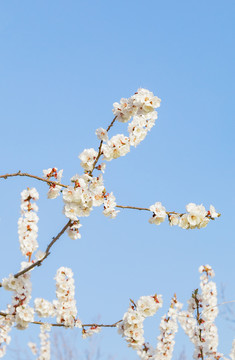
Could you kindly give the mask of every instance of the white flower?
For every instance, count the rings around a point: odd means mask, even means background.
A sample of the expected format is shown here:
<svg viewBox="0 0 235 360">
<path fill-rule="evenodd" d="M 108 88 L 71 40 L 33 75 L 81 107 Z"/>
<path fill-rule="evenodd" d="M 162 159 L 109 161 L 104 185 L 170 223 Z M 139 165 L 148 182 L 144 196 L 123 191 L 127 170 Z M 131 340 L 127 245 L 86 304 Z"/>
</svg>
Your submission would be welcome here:
<svg viewBox="0 0 235 360">
<path fill-rule="evenodd" d="M 39 199 L 39 195 L 36 189 L 34 188 L 28 188 L 27 190 L 23 190 L 21 193 L 21 198 L 22 202 L 25 201 L 30 201 L 30 199 L 36 200 L 35 201 Z"/>
<path fill-rule="evenodd" d="M 130 147 L 129 138 L 125 136 L 122 134 L 118 134 L 114 136 L 107 142 L 107 144 L 102 144 L 102 151 L 104 158 L 106 161 L 110 161 L 119 157 L 124 156 L 130 151 Z"/>
<path fill-rule="evenodd" d="M 29 307 L 24 305 L 21 305 L 16 308 L 16 315 L 15 319 L 17 328 L 21 330 L 22 330 L 28 327 L 29 323 L 34 321 L 34 311 L 33 309 Z"/>
<path fill-rule="evenodd" d="M 57 271 L 56 278 L 55 276 L 56 282 L 56 291 L 57 301 L 54 305 L 56 309 L 56 313 L 57 323 L 61 323 L 68 327 L 75 327 L 75 319 L 77 314 L 76 301 L 74 300 L 75 290 L 74 282 L 73 277 L 73 273 L 71 269 L 64 267 L 60 267 Z"/>
<path fill-rule="evenodd" d="M 82 333 L 82 338 L 85 339 L 88 337 L 92 336 L 93 334 L 98 333 L 101 331 L 101 327 L 97 326 L 93 326 L 91 327 L 87 330 L 83 328 Z"/>
<path fill-rule="evenodd" d="M 169 222 L 171 226 L 174 226 L 179 225 L 180 218 L 179 215 L 173 214 L 172 213 L 169 217 Z"/>
<path fill-rule="evenodd" d="M 116 200 L 115 197 L 112 192 L 111 193 L 106 195 L 104 202 L 104 208 L 103 213 L 104 215 L 113 219 L 117 216 L 118 210 L 115 210 L 116 203 L 115 200 Z"/>
<path fill-rule="evenodd" d="M 210 209 L 209 213 L 210 211 L 210 215 L 212 218 L 216 218 L 220 216 L 220 214 L 216 212 L 215 208 L 213 207 L 215 206 L 210 205 Z"/>
<path fill-rule="evenodd" d="M 150 211 L 154 212 L 153 213 L 153 217 L 149 219 L 149 222 L 152 224 L 160 225 L 165 219 L 167 215 L 166 210 L 164 206 L 162 206 L 161 202 L 156 202 L 155 204 L 150 206 Z"/>
<path fill-rule="evenodd" d="M 50 302 L 42 298 L 36 298 L 34 302 L 35 310 L 37 313 L 39 317 L 54 317 L 56 312 L 55 311 L 54 305 Z"/>
<path fill-rule="evenodd" d="M 160 107 L 161 100 L 151 92 L 149 90 L 141 88 L 138 89 L 138 90 L 132 97 L 133 104 L 140 109 L 146 112 L 147 113 L 152 111 L 156 108 Z"/>
<path fill-rule="evenodd" d="M 97 169 L 101 171 L 103 174 L 105 171 L 106 167 L 106 163 L 101 163 L 101 164 L 97 166 Z"/>
<path fill-rule="evenodd" d="M 40 260 L 44 257 L 46 253 L 40 250 L 39 249 L 35 255 L 35 258 L 38 260 Z"/>
<path fill-rule="evenodd" d="M 144 317 L 146 317 L 153 316 L 156 312 L 162 305 L 162 300 L 161 295 L 157 295 L 153 296 L 142 296 L 137 302 L 137 304 L 136 311 Z"/>
<path fill-rule="evenodd" d="M 33 355 L 36 355 L 38 352 L 37 345 L 36 344 L 32 342 L 28 342 L 28 345 Z"/>
<path fill-rule="evenodd" d="M 108 141 L 108 134 L 106 130 L 102 128 L 98 128 L 95 133 L 97 135 L 98 139 L 102 140 L 103 141 Z"/>
<path fill-rule="evenodd" d="M 9 278 L 3 278 L 2 282 L 2 286 L 3 286 L 5 290 L 11 291 L 15 291 L 17 288 L 18 284 L 18 280 L 11 274 L 10 273 Z"/>
<path fill-rule="evenodd" d="M 128 122 L 136 111 L 136 107 L 134 106 L 133 105 L 132 99 L 128 99 L 122 98 L 120 101 L 120 103 L 115 102 L 113 105 L 114 109 L 113 110 L 114 115 L 117 116 L 118 121 L 123 122 L 123 123 Z"/>
<path fill-rule="evenodd" d="M 88 149 L 86 149 L 78 156 L 81 161 L 81 165 L 85 170 L 89 171 L 93 169 L 93 165 L 98 155 L 97 151 L 96 151 L 92 148 Z"/>
<path fill-rule="evenodd" d="M 155 124 L 155 120 L 157 119 L 157 111 L 153 111 L 149 113 L 135 115 L 133 118 L 133 121 L 129 124 L 128 129 L 129 134 L 130 138 L 130 143 L 131 145 L 136 147 L 140 142 L 144 140 L 147 134 Z"/>
<path fill-rule="evenodd" d="M 207 211 L 206 211 L 204 206 L 202 205 L 197 205 L 193 203 L 189 203 L 186 207 L 187 212 L 188 210 L 187 218 L 189 225 L 190 228 L 192 229 L 197 227 L 200 228 L 204 227 L 208 224 L 209 220 L 209 219 L 206 218 L 207 214 Z"/>
<path fill-rule="evenodd" d="M 18 225 L 18 230 L 20 246 L 21 251 L 23 255 L 31 257 L 32 253 L 38 248 L 37 237 L 38 228 L 37 223 L 39 219 L 36 213 L 38 209 L 37 205 L 31 202 L 32 199 L 35 200 L 39 198 L 38 192 L 35 188 L 29 189 L 29 188 L 21 193 L 21 212 L 22 216 L 19 218 Z"/>
<path fill-rule="evenodd" d="M 67 231 L 69 236 L 72 240 L 77 240 L 75 239 L 81 238 L 81 234 L 79 233 L 79 229 L 82 225 L 77 221 L 73 221 L 69 227 L 68 227 Z"/>
<path fill-rule="evenodd" d="M 189 229 L 190 225 L 188 221 L 188 219 L 187 214 L 185 214 L 180 217 L 179 226 L 184 229 Z"/>
<path fill-rule="evenodd" d="M 59 170 L 55 167 L 51 168 L 50 168 L 46 170 L 43 170 L 43 177 L 47 179 L 51 179 L 49 178 L 54 177 L 55 179 L 55 181 L 60 182 L 62 177 L 63 171 L 64 170 Z"/>
</svg>

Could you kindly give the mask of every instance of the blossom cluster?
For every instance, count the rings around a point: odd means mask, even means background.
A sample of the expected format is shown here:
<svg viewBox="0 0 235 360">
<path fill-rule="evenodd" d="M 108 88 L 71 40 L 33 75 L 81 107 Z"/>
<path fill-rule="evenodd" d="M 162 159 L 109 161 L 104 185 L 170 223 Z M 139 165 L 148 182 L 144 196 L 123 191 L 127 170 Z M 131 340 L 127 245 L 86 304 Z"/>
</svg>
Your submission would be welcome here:
<svg viewBox="0 0 235 360">
<path fill-rule="evenodd" d="M 114 193 L 106 194 L 106 190 L 104 186 L 103 180 L 103 176 L 101 175 L 98 177 L 93 177 L 87 174 L 83 174 L 82 176 L 76 175 L 71 178 L 71 182 L 75 185 L 74 186 L 70 186 L 63 190 L 64 210 L 64 214 L 72 221 L 68 229 L 68 235 L 73 239 L 80 238 L 79 228 L 81 227 L 78 217 L 88 216 L 93 208 L 99 206 L 104 205 L 104 209 L 103 214 L 108 217 L 115 218 L 118 212 L 115 208 L 116 205 L 115 198 L 113 194 Z"/>
<path fill-rule="evenodd" d="M 159 107 L 161 100 L 151 92 L 146 89 L 140 88 L 134 95 L 127 99 L 123 98 L 121 99 L 120 103 L 114 103 L 113 105 L 114 107 L 113 112 L 119 122 L 127 122 L 133 117 L 132 122 L 128 125 L 129 138 L 125 139 L 126 143 L 129 139 L 129 145 L 136 146 L 142 141 L 144 140 L 147 134 L 151 129 L 154 125 L 157 118 L 157 112 L 154 110 Z M 110 149 L 110 154 L 109 158 L 117 158 L 112 156 L 112 151 L 113 142 L 111 138 L 109 144 L 109 141 L 105 147 L 106 154 L 108 152 L 107 147 Z M 124 153 L 129 151 L 126 146 Z M 115 142 L 113 146 L 116 146 Z M 118 156 L 123 156 L 122 154 Z"/>
<path fill-rule="evenodd" d="M 196 289 L 193 293 L 191 298 L 188 302 L 188 311 L 182 311 L 179 315 L 179 321 L 185 332 L 193 343 L 195 347 L 193 358 L 196 359 L 206 357 L 213 359 L 220 359 L 223 355 L 217 352 L 218 340 L 217 328 L 214 321 L 218 313 L 216 283 L 209 281 L 209 277 L 213 277 L 214 273 L 210 265 L 203 266 L 200 266 L 199 271 L 202 274 L 200 278 L 201 280 L 200 284 L 201 290 L 201 295 Z M 196 318 L 194 318 L 194 312 L 196 312 Z"/>
<path fill-rule="evenodd" d="M 68 268 L 64 267 L 60 267 L 57 271 L 56 278 L 55 276 L 56 284 L 56 291 L 57 301 L 55 301 L 56 313 L 57 323 L 63 324 L 67 327 L 74 327 L 75 323 L 75 319 L 77 314 L 76 302 L 74 298 L 75 293 L 75 289 L 73 276 L 73 272 Z"/>
<path fill-rule="evenodd" d="M 107 194 L 105 187 L 102 174 L 93 177 L 93 170 L 98 170 L 104 173 L 106 162 L 97 163 L 102 155 L 104 162 L 124 156 L 129 152 L 132 146 L 136 147 L 143 140 L 154 125 L 158 116 L 156 110 L 160 105 L 161 100 L 147 89 L 139 89 L 136 93 L 128 99 L 121 99 L 120 103 L 114 103 L 113 110 L 115 117 L 107 130 L 100 128 L 96 130 L 96 135 L 101 142 L 98 151 L 92 148 L 84 150 L 79 156 L 84 175 L 73 175 L 70 186 L 61 184 L 63 170 L 59 170 L 54 167 L 42 171 L 44 179 L 36 178 L 47 182 L 49 186 L 48 198 L 53 199 L 63 193 L 64 208 L 63 212 L 70 222 L 66 225 L 69 238 L 76 239 L 81 237 L 79 230 L 81 226 L 79 218 L 89 216 L 93 207 L 104 206 L 103 214 L 113 220 L 118 214 L 116 200 L 112 192 Z M 214 274 L 210 266 L 200 266 L 201 280 L 201 295 L 196 289 L 188 303 L 188 311 L 180 311 L 182 306 L 174 295 L 169 310 L 161 319 L 157 348 L 145 343 L 143 325 L 145 318 L 153 316 L 163 303 L 161 295 L 143 296 L 135 303 L 131 300 L 131 305 L 121 321 L 110 326 L 117 325 L 119 333 L 124 337 L 130 347 L 136 350 L 141 360 L 150 360 L 171 359 L 174 346 L 174 338 L 178 328 L 177 319 L 195 346 L 194 359 L 207 358 L 218 360 L 223 356 L 217 352 L 218 340 L 217 330 L 214 321 L 218 313 L 216 284 L 209 280 Z M 82 328 L 82 337 L 86 338 L 100 331 L 102 325 L 83 325 L 77 317 L 77 310 L 75 298 L 75 289 L 72 270 L 61 266 L 56 273 L 56 293 L 57 299 L 51 302 L 41 298 L 34 299 L 34 309 L 29 306 L 32 288 L 29 270 L 19 276 L 10 274 L 8 278 L 2 279 L 2 285 L 5 289 L 13 292 L 12 301 L 5 312 L 4 317 L 0 317 L 0 357 L 4 357 L 6 346 L 10 340 L 9 331 L 15 323 L 18 329 L 26 329 L 30 322 L 34 322 L 34 312 L 41 318 L 56 317 L 57 324 L 69 328 L 78 327 Z M 33 253 L 38 247 L 37 239 L 38 207 L 32 200 L 38 200 L 39 196 L 35 188 L 29 188 L 21 193 L 21 216 L 18 222 L 18 229 L 21 253 L 29 259 L 21 264 L 21 271 L 34 263 L 31 259 Z M 167 212 L 165 208 L 159 201 L 149 207 L 140 210 L 149 210 L 153 212 L 153 216 L 149 219 L 150 223 L 159 225 L 167 218 L 171 226 L 176 225 L 184 229 L 203 228 L 212 220 L 220 216 L 211 204 L 209 212 L 203 206 L 191 203 L 186 206 L 187 213 L 181 214 L 174 212 Z M 39 360 L 50 360 L 49 324 L 43 324 L 40 335 L 41 345 Z M 121 134 L 117 134 L 109 138 L 108 132 L 116 120 L 123 123 L 128 123 L 128 136 Z M 34 343 L 28 343 L 34 355 L 39 353 Z M 44 260 L 49 254 L 40 252 L 35 258 Z M 235 360 L 235 341 L 231 353 L 231 359 Z M 117 206 L 119 207 L 141 209 L 127 206 Z M 63 233 L 64 229 L 58 234 L 57 239 Z"/>
<path fill-rule="evenodd" d="M 130 150 L 130 146 L 136 146 L 143 140 L 154 125 L 157 118 L 157 112 L 154 110 L 159 107 L 161 100 L 147 89 L 139 89 L 134 95 L 127 99 L 122 98 L 120 103 L 115 102 L 113 105 L 114 106 L 113 111 L 116 119 L 121 122 L 128 122 L 133 117 L 132 121 L 128 127 L 129 137 L 122 134 L 117 134 L 109 139 L 107 130 L 100 128 L 96 130 L 96 135 L 102 142 L 100 152 L 102 154 L 105 161 L 109 161 L 126 155 Z M 86 149 L 78 156 L 81 161 L 81 165 L 86 172 L 92 172 L 93 170 L 99 155 L 95 149 L 92 148 Z M 97 169 L 104 171 L 104 164 L 98 165 Z"/>
<path fill-rule="evenodd" d="M 110 194 L 106 194 L 104 200 L 104 209 L 103 214 L 106 216 L 112 218 L 110 219 L 114 219 L 117 215 L 119 211 L 115 209 L 116 205 L 117 205 L 115 199 L 116 201 L 116 199 L 112 192 Z"/>
<path fill-rule="evenodd" d="M 178 302 L 176 295 L 175 294 L 171 301 L 171 304 L 167 314 L 162 317 L 160 325 L 160 334 L 158 337 L 158 341 L 156 350 L 153 359 L 156 360 L 163 360 L 161 359 L 170 360 L 172 357 L 173 351 L 175 343 L 174 339 L 175 335 L 178 330 L 178 321 L 177 323 L 178 314 L 182 307 L 182 304 Z"/>
<path fill-rule="evenodd" d="M 42 298 L 36 298 L 34 301 L 34 307 L 35 311 L 40 318 L 44 318 L 53 317 L 56 315 L 56 309 L 54 304 Z"/>
<path fill-rule="evenodd" d="M 63 190 L 63 199 L 65 204 L 64 209 L 64 213 L 70 220 L 74 221 L 78 221 L 78 217 L 89 216 L 93 206 L 98 206 L 102 205 L 104 201 L 105 189 L 102 174 L 98 177 L 93 177 L 87 174 L 83 174 L 82 176 L 76 175 L 71 178 L 71 182 L 75 185 L 74 186 L 70 186 Z M 79 228 L 78 223 L 75 223 L 74 229 L 78 230 Z M 76 238 L 76 232 L 75 230 L 73 238 Z M 69 230 L 74 230 L 70 228 Z"/>
<path fill-rule="evenodd" d="M 9 291 L 13 291 L 12 302 L 8 309 L 7 313 L 13 316 L 15 322 L 18 329 L 23 329 L 27 328 L 30 322 L 34 321 L 34 310 L 28 305 L 31 298 L 32 286 L 30 279 L 30 272 L 27 272 L 17 278 L 15 278 L 11 273 L 8 278 L 4 278 L 2 281 L 2 285 L 4 289 Z M 21 262 L 21 270 L 25 269 L 31 263 Z"/>
<path fill-rule="evenodd" d="M 95 334 L 100 332 L 101 331 L 101 327 L 96 325 L 92 326 L 88 329 L 83 328 L 82 331 L 82 338 L 85 339 Z"/>
<path fill-rule="evenodd" d="M 35 311 L 39 317 L 47 318 L 56 316 L 57 322 L 58 324 L 62 324 L 67 327 L 81 327 L 81 323 L 79 319 L 76 319 L 77 312 L 76 303 L 74 298 L 75 294 L 75 288 L 74 284 L 73 273 L 71 269 L 64 267 L 60 267 L 57 271 L 55 278 L 56 282 L 56 292 L 57 300 L 53 300 L 53 302 L 48 301 L 42 298 L 36 298 L 34 302 Z"/>
<path fill-rule="evenodd" d="M 43 171 L 43 177 L 48 180 L 49 180 L 52 178 L 54 178 L 53 182 L 54 181 L 60 183 L 62 178 L 63 170 L 58 170 L 58 169 L 54 167 L 44 170 Z M 52 199 L 57 198 L 60 194 L 61 188 L 62 187 L 53 183 L 50 183 L 49 188 L 48 194 L 47 195 L 49 199 Z"/>
<path fill-rule="evenodd" d="M 10 332 L 14 324 L 14 318 L 11 316 L 6 316 L 4 317 L 0 317 L 0 358 L 4 357 L 4 356 L 6 353 L 6 348 L 9 343 L 10 343 L 11 339 L 10 335 L 9 337 L 9 332 Z M 8 309 L 4 312 L 7 313 L 8 313 Z"/>
<path fill-rule="evenodd" d="M 39 194 L 35 188 L 29 188 L 26 190 L 22 191 L 21 196 L 21 216 L 18 222 L 18 230 L 20 246 L 20 249 L 23 255 L 27 256 L 31 259 L 32 254 L 38 247 L 37 239 L 38 227 L 37 225 L 38 221 L 38 217 L 36 213 L 38 210 L 38 205 L 30 200 L 39 200 Z"/>
<path fill-rule="evenodd" d="M 118 331 L 125 339 L 130 347 L 137 350 L 141 351 L 145 343 L 144 337 L 143 322 L 146 317 L 152 316 L 156 313 L 158 309 L 162 307 L 162 295 L 155 295 L 153 296 L 143 296 L 138 300 L 136 304 L 132 302 L 128 310 L 124 315 L 122 321 L 117 325 Z"/>
<path fill-rule="evenodd" d="M 148 220 L 152 224 L 160 225 L 165 219 L 168 215 L 169 224 L 172 226 L 178 225 L 180 227 L 184 229 L 193 229 L 198 228 L 198 229 L 206 227 L 210 220 L 210 219 L 214 219 L 220 216 L 220 214 L 216 212 L 214 206 L 210 205 L 210 210 L 206 211 L 205 207 L 202 205 L 197 205 L 193 203 L 189 203 L 186 207 L 187 213 L 183 214 L 179 214 L 174 212 L 167 212 L 164 206 L 160 202 L 156 202 L 153 206 L 152 204 L 149 209 L 153 212 L 153 216 Z"/>
<path fill-rule="evenodd" d="M 39 336 L 40 340 L 40 353 L 38 358 L 36 359 L 39 360 L 49 360 L 51 359 L 50 348 L 50 336 L 49 334 L 51 330 L 51 325 L 46 323 L 40 326 L 40 332 Z M 39 352 L 35 343 L 31 342 L 29 342 L 28 345 L 33 355 L 37 355 Z"/>
</svg>

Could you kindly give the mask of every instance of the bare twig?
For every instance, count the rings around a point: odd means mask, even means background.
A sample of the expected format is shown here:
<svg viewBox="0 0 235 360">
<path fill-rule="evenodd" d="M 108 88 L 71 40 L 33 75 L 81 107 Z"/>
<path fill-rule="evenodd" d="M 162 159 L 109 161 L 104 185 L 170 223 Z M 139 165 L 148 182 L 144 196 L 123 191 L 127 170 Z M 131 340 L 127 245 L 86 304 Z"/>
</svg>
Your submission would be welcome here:
<svg viewBox="0 0 235 360">
<path fill-rule="evenodd" d="M 142 210 L 147 211 L 152 211 L 148 208 L 143 208 L 139 207 L 129 206 L 116 205 L 117 208 L 128 209 Z"/>
<path fill-rule="evenodd" d="M 41 181 L 48 183 L 50 185 L 57 185 L 66 188 L 69 186 L 67 185 L 65 185 L 55 181 L 44 179 L 44 178 L 29 174 L 30 173 L 23 173 L 19 170 L 18 172 L 9 174 L 1 175 L 0 178 L 6 179 L 10 177 L 13 177 L 20 176 L 33 178 L 38 180 Z"/>
</svg>

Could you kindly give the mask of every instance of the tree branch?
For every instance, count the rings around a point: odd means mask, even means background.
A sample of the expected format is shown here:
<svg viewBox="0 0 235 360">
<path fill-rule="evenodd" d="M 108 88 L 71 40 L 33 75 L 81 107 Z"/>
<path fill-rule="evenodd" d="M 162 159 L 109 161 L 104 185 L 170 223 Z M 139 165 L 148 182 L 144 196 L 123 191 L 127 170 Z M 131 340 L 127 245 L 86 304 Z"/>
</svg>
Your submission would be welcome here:
<svg viewBox="0 0 235 360">
<path fill-rule="evenodd" d="M 10 177 L 13 177 L 20 176 L 33 178 L 47 183 L 50 185 L 57 185 L 66 188 L 69 186 L 67 185 L 65 185 L 55 181 L 44 179 L 44 178 L 29 174 L 30 173 L 23 173 L 19 170 L 18 172 L 9 174 L 1 175 L 0 178 L 6 179 Z"/>
<path fill-rule="evenodd" d="M 85 327 L 116 327 L 118 323 L 119 323 L 123 320 L 120 320 L 112 324 L 94 324 L 96 323 L 90 324 L 84 324 L 80 325 L 84 328 Z M 67 327 L 63 324 L 54 323 L 50 323 L 48 324 L 52 326 L 55 327 Z M 41 325 L 47 324 L 49 323 L 45 322 L 38 321 L 29 322 L 32 324 Z M 0 316 L 6 317 L 9 316 L 13 316 L 12 314 L 8 314 L 3 312 L 0 312 Z"/>
<path fill-rule="evenodd" d="M 31 270 L 35 267 L 38 266 L 40 266 L 45 259 L 50 255 L 50 250 L 51 248 L 54 244 L 63 234 L 70 225 L 71 224 L 71 220 L 68 221 L 68 222 L 58 234 L 56 237 L 53 237 L 52 241 L 49 243 L 46 249 L 45 254 L 41 259 L 32 264 L 28 267 L 15 274 L 14 277 L 17 278 L 22 275 Z M 2 287 L 2 283 L 0 283 L 0 287 Z"/>
<path fill-rule="evenodd" d="M 98 154 L 95 161 L 94 162 L 92 170 L 91 170 L 88 172 L 90 176 L 91 176 L 99 159 L 102 154 L 102 148 L 103 140 L 101 140 L 100 143 L 98 150 Z M 106 130 L 108 132 L 114 124 L 115 120 L 116 122 L 117 117 L 116 115 Z"/>
</svg>

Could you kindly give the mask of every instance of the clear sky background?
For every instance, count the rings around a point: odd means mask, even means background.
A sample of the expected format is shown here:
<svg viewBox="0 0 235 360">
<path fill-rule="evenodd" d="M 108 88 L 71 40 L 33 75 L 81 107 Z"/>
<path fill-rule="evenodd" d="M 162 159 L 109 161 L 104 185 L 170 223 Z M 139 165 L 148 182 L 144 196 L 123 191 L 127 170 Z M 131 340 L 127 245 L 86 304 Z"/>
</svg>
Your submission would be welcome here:
<svg viewBox="0 0 235 360">
<path fill-rule="evenodd" d="M 129 305 L 129 298 L 137 300 L 141 295 L 163 294 L 164 306 L 154 318 L 146 320 L 146 338 L 155 345 L 161 316 L 166 312 L 172 295 L 176 292 L 179 300 L 186 305 L 193 289 L 199 286 L 198 266 L 209 263 L 214 269 L 219 293 L 223 283 L 227 300 L 235 300 L 234 181 L 234 1 L 201 0 L 197 1 L 123 1 L 74 1 L 23 1 L 0 2 L 0 68 L 1 174 L 18 171 L 42 175 L 42 170 L 55 166 L 64 170 L 63 182 L 68 184 L 73 174 L 82 173 L 78 156 L 84 149 L 98 146 L 95 130 L 99 127 L 107 127 L 112 119 L 112 103 L 123 97 L 130 97 L 140 86 L 149 89 L 163 100 L 156 125 L 140 145 L 126 156 L 109 163 L 104 177 L 107 190 L 114 192 L 118 204 L 148 207 L 160 200 L 167 209 L 183 212 L 189 202 L 202 203 L 208 208 L 212 203 L 223 216 L 204 229 L 188 231 L 169 227 L 167 222 L 158 227 L 148 223 L 149 213 L 123 210 L 114 221 L 103 217 L 101 208 L 95 208 L 90 217 L 82 220 L 81 240 L 72 241 L 66 234 L 56 243 L 49 258 L 33 272 L 33 297 L 55 298 L 55 273 L 59 266 L 72 267 L 75 277 L 78 314 L 83 322 L 100 321 L 104 323 L 112 323 L 122 318 Z M 39 208 L 39 248 L 44 250 L 52 237 L 57 234 L 67 221 L 62 212 L 62 198 L 47 200 L 47 185 L 24 177 L 0 181 L 1 204 L 0 209 L 1 264 L 0 277 L 16 272 L 22 259 L 17 236 L 17 222 L 20 215 L 20 192 L 27 187 L 36 187 L 40 193 Z M 133 360 L 138 358 L 135 351 L 129 348 L 114 328 L 102 331 L 98 339 L 102 359 Z M 29 339 L 37 341 L 39 329 L 34 325 L 24 332 L 12 330 L 12 341 L 5 359 L 17 358 L 12 349 L 23 349 L 21 359 L 26 359 L 25 350 Z M 218 318 L 220 351 L 229 354 L 235 333 L 229 322 L 220 314 Z M 192 347 L 181 329 L 177 335 L 174 359 L 178 359 L 184 347 L 189 360 L 192 356 Z M 89 342 L 79 336 L 73 345 L 82 357 Z M 1 289 L 1 309 L 5 307 L 11 296 Z M 111 134 L 126 133 L 126 124 L 117 124 Z M 66 338 L 71 337 L 71 330 L 66 330 Z"/>
</svg>

